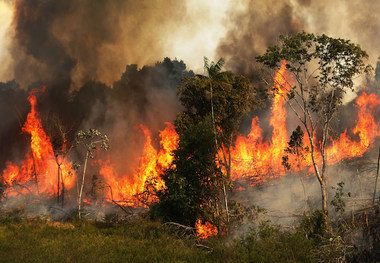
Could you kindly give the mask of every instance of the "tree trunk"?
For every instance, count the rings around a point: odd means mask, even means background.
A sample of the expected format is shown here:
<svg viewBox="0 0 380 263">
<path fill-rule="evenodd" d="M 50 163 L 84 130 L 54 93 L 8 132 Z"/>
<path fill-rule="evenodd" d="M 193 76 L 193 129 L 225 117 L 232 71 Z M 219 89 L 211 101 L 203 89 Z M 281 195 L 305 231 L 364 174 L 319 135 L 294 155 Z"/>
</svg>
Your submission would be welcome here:
<svg viewBox="0 0 380 263">
<path fill-rule="evenodd" d="M 89 152 L 87 151 L 84 167 L 83 175 L 82 179 L 81 186 L 78 199 L 78 216 L 80 220 L 81 218 L 81 210 L 82 196 L 84 184 L 86 171 L 87 163 L 89 155 Z"/>
<path fill-rule="evenodd" d="M 213 92 L 212 83 L 210 79 L 210 96 L 211 110 L 211 114 L 214 131 L 215 137 L 216 150 L 218 151 L 219 147 L 218 148 L 217 133 L 217 128 L 215 122 L 214 112 L 213 103 Z M 225 183 L 223 180 L 223 193 L 225 205 L 227 221 L 227 227 L 229 224 L 229 215 L 228 202 L 227 193 L 225 185 Z M 227 179 L 228 177 L 229 169 L 227 166 Z M 220 160 L 219 161 L 220 163 Z"/>
<path fill-rule="evenodd" d="M 225 205 L 226 212 L 227 222 L 227 227 L 229 224 L 229 214 L 228 201 L 228 197 L 224 181 L 223 183 L 223 190 Z"/>
<path fill-rule="evenodd" d="M 326 189 L 326 182 L 324 181 L 322 181 L 321 186 L 322 202 L 322 210 L 326 216 L 328 213 L 328 205 L 327 207 L 328 195 Z"/>
<path fill-rule="evenodd" d="M 59 163 L 58 165 L 57 180 L 57 204 L 59 204 L 60 198 L 60 173 L 61 171 Z"/>
<path fill-rule="evenodd" d="M 61 202 L 62 208 L 64 205 L 64 200 L 65 190 L 63 176 L 62 171 L 61 173 L 61 200 L 62 204 Z"/>
<path fill-rule="evenodd" d="M 39 188 L 38 181 L 37 170 L 35 162 L 35 160 L 33 157 L 33 165 L 35 184 L 37 188 L 37 192 L 39 195 Z"/>
<path fill-rule="evenodd" d="M 379 152 L 377 164 L 377 170 L 375 184 L 373 197 L 373 201 L 372 203 L 374 206 L 375 202 L 375 199 L 376 195 L 377 185 L 379 174 L 380 158 L 380 146 L 379 148 Z"/>
</svg>

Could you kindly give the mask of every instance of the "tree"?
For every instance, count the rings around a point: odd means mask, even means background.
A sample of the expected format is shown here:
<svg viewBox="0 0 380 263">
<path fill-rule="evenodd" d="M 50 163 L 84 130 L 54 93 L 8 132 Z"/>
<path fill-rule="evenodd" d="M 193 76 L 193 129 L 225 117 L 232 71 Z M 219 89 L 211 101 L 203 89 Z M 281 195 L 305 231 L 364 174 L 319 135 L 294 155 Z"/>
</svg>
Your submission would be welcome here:
<svg viewBox="0 0 380 263">
<path fill-rule="evenodd" d="M 81 130 L 77 133 L 75 141 L 77 145 L 82 145 L 86 151 L 86 154 L 84 164 L 82 179 L 80 184 L 80 188 L 77 180 L 78 202 L 78 214 L 79 220 L 81 217 L 81 210 L 82 196 L 85 179 L 87 164 L 89 158 L 94 158 L 95 151 L 100 147 L 106 151 L 110 149 L 108 136 L 101 134 L 98 130 L 94 129 L 90 129 L 86 132 Z"/>
<path fill-rule="evenodd" d="M 57 204 L 61 203 L 62 207 L 64 205 L 65 187 L 64 180 L 64 176 L 62 172 L 62 167 L 71 150 L 73 146 L 68 139 L 70 131 L 67 127 L 64 126 L 61 120 L 57 115 L 53 114 L 47 114 L 47 115 L 44 121 L 46 124 L 46 132 L 51 140 L 55 161 L 57 165 Z"/>
<path fill-rule="evenodd" d="M 180 101 L 186 109 L 183 114 L 194 120 L 202 120 L 210 115 L 213 124 L 214 140 L 217 150 L 218 164 L 221 166 L 227 180 L 231 179 L 231 154 L 230 150 L 234 140 L 238 133 L 242 116 L 253 108 L 259 105 L 259 101 L 255 96 L 255 90 L 246 77 L 227 71 L 221 72 L 225 60 L 221 59 L 216 63 L 210 62 L 205 57 L 204 62 L 205 69 L 207 76 L 198 75 L 186 78 L 184 80 L 179 88 L 179 93 Z M 228 220 L 228 215 L 227 194 L 224 187 L 225 206 L 227 211 L 227 222 Z"/>
<path fill-rule="evenodd" d="M 201 218 L 214 223 L 216 219 L 215 211 L 218 201 L 217 199 L 220 193 L 221 175 L 221 170 L 217 167 L 215 158 L 217 149 L 214 143 L 214 135 L 212 123 L 209 117 L 205 119 L 196 123 L 187 122 L 185 130 L 181 133 L 178 147 L 174 152 L 174 159 L 171 167 L 164 172 L 161 176 L 165 183 L 166 188 L 158 192 L 159 203 L 154 205 L 151 210 L 152 215 L 160 217 L 167 221 L 172 221 L 187 225 L 194 226 L 197 219 Z"/>
<path fill-rule="evenodd" d="M 330 137 L 331 121 L 336 114 L 342 104 L 343 97 L 347 90 L 353 90 L 353 79 L 360 74 L 369 72 L 372 68 L 364 62 L 368 57 L 367 53 L 361 49 L 359 45 L 354 44 L 347 40 L 329 37 L 325 35 L 316 35 L 303 32 L 289 36 L 280 35 L 280 44 L 269 47 L 264 55 L 257 57 L 257 61 L 262 63 L 272 69 L 279 69 L 281 64 L 285 60 L 287 70 L 293 74 L 295 85 L 290 85 L 288 89 L 287 102 L 305 129 L 310 143 L 310 152 L 315 173 L 321 187 L 322 203 L 322 210 L 326 216 L 328 211 L 326 186 L 327 180 L 326 166 L 327 168 L 326 146 Z M 320 162 L 315 158 L 318 150 L 321 157 Z M 318 131 L 320 142 L 316 144 L 316 132 Z"/>
</svg>

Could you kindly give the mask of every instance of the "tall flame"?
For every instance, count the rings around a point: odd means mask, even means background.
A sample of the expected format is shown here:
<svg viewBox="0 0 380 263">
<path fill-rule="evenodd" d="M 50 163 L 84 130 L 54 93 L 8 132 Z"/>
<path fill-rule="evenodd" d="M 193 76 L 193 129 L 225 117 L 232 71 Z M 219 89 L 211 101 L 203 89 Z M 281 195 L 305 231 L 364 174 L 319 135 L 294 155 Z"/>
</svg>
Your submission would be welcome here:
<svg viewBox="0 0 380 263">
<path fill-rule="evenodd" d="M 28 97 L 28 100 L 31 106 L 31 110 L 27 117 L 26 121 L 22 128 L 22 131 L 30 135 L 30 148 L 25 158 L 19 166 L 7 161 L 6 168 L 3 172 L 3 179 L 9 188 L 6 189 L 5 194 L 11 196 L 21 193 L 31 192 L 52 195 L 57 192 L 57 162 L 56 164 L 53 148 L 50 139 L 44 131 L 36 106 L 37 100 L 35 94 L 45 91 L 45 87 L 39 90 L 37 89 L 31 91 Z M 71 188 L 74 184 L 75 180 L 74 173 L 69 162 L 63 162 L 61 166 L 64 183 L 67 188 Z M 21 186 L 23 189 L 17 189 L 11 186 Z"/>
<path fill-rule="evenodd" d="M 262 140 L 262 130 L 259 124 L 259 119 L 256 117 L 252 119 L 252 123 L 251 130 L 247 137 L 239 135 L 231 151 L 232 161 L 232 180 L 247 179 L 253 184 L 265 182 L 270 178 L 284 176 L 285 172 L 282 162 L 282 157 L 287 146 L 288 137 L 286 123 L 285 97 L 293 83 L 292 76 L 286 72 L 286 64 L 283 62 L 280 68 L 275 75 L 274 80 L 274 95 L 273 104 L 271 111 L 270 126 L 273 128 L 271 140 L 264 142 Z M 356 99 L 355 104 L 358 110 L 358 118 L 355 126 L 352 130 L 352 133 L 358 135 L 359 141 L 351 140 L 347 134 L 347 130 L 341 134 L 337 140 L 331 140 L 330 145 L 326 149 L 326 159 L 329 165 L 333 165 L 344 159 L 348 159 L 362 156 L 373 144 L 376 137 L 380 135 L 377 124 L 374 117 L 375 111 L 379 104 L 379 99 L 377 95 L 364 92 Z M 305 153 L 305 159 L 298 160 L 299 164 L 292 170 L 299 170 L 312 167 L 312 161 L 310 153 Z M 315 158 L 318 165 L 323 161 L 320 153 L 317 149 Z M 306 135 L 304 139 L 304 144 L 310 148 L 310 144 Z"/>
<path fill-rule="evenodd" d="M 106 184 L 110 186 L 109 197 L 115 200 L 126 200 L 131 205 L 136 205 L 135 196 L 145 190 L 145 184 L 147 180 L 152 179 L 155 181 L 155 186 L 158 190 L 164 187 L 164 183 L 160 177 L 160 175 L 173 161 L 172 151 L 177 148 L 178 142 L 178 136 L 175 131 L 174 126 L 170 123 L 166 123 L 166 128 L 159 133 L 160 139 L 160 148 L 158 152 L 152 145 L 152 137 L 150 131 L 143 125 L 140 126 L 145 136 L 145 142 L 143 148 L 143 153 L 140 159 L 140 166 L 135 170 L 134 174 L 130 175 L 125 174 L 120 176 L 115 170 L 115 165 L 110 163 L 109 161 L 101 164 L 100 173 L 104 178 Z"/>
<path fill-rule="evenodd" d="M 280 69 L 275 73 L 274 82 L 273 102 L 271 112 L 272 112 L 269 123 L 272 128 L 272 139 L 266 142 L 262 142 L 262 130 L 259 125 L 259 119 L 256 117 L 252 119 L 252 123 L 251 130 L 247 137 L 239 135 L 235 142 L 235 146 L 231 148 L 232 166 L 232 179 L 235 180 L 242 178 L 249 178 L 257 183 L 265 180 L 265 177 L 270 177 L 285 173 L 281 164 L 288 138 L 286 123 L 286 116 L 285 101 L 284 97 L 287 93 L 293 83 L 291 77 L 286 70 L 285 62 Z"/>
</svg>

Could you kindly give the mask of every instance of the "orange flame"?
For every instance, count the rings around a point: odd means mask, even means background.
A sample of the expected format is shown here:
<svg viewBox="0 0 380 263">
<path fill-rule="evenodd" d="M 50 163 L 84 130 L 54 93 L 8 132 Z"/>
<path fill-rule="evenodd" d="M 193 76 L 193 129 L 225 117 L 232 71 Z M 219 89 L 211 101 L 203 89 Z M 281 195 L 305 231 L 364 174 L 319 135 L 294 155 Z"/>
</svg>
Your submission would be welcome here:
<svg viewBox="0 0 380 263">
<path fill-rule="evenodd" d="M 198 219 L 196 222 L 195 226 L 196 230 L 196 235 L 197 233 L 198 238 L 202 239 L 206 239 L 210 237 L 218 234 L 218 229 L 211 224 L 212 223 L 206 222 L 203 225 L 201 219 Z"/>
<path fill-rule="evenodd" d="M 247 179 L 253 184 L 266 182 L 268 179 L 285 175 L 285 170 L 282 164 L 282 158 L 289 139 L 286 123 L 287 114 L 285 106 L 285 98 L 293 83 L 292 77 L 286 70 L 285 62 L 281 67 L 275 74 L 273 100 L 269 124 L 272 129 L 271 139 L 263 142 L 262 131 L 258 117 L 253 118 L 251 130 L 247 136 L 238 136 L 231 150 L 232 172 L 231 176 L 232 180 Z M 141 205 L 135 196 L 146 190 L 146 181 L 152 178 L 155 188 L 162 189 L 165 185 L 159 175 L 171 165 L 173 158 L 172 151 L 177 148 L 179 138 L 172 124 L 166 122 L 166 128 L 159 132 L 160 146 L 158 150 L 154 147 L 151 133 L 148 128 L 142 125 L 140 127 L 145 137 L 142 155 L 139 159 L 139 164 L 132 174 L 119 174 L 114 163 L 109 160 L 95 162 L 99 169 L 99 174 L 103 177 L 107 198 L 113 200 L 121 200 L 130 205 L 136 206 Z M 30 135 L 30 148 L 24 160 L 18 165 L 11 162 L 6 162 L 6 167 L 2 173 L 3 181 L 8 187 L 5 191 L 6 196 L 13 196 L 19 193 L 24 194 L 28 192 L 52 195 L 57 191 L 57 165 L 55 161 L 53 148 L 50 139 L 44 131 L 36 106 L 37 101 L 35 94 L 42 90 L 33 90 L 27 98 L 31 105 L 31 110 L 23 127 L 22 131 Z M 329 165 L 334 164 L 345 158 L 352 158 L 361 156 L 372 146 L 376 137 L 380 135 L 374 116 L 380 101 L 377 95 L 364 92 L 356 99 L 355 105 L 358 110 L 358 119 L 351 132 L 357 136 L 356 140 L 350 139 L 347 130 L 341 134 L 337 140 L 329 142 L 330 146 L 326 148 L 326 159 Z M 68 190 L 74 187 L 75 176 L 68 176 L 73 173 L 70 162 L 65 162 L 61 165 L 65 186 Z M 208 221 L 203 225 L 199 219 L 197 225 L 197 231 L 209 233 L 216 231 Z M 308 168 L 312 165 L 310 153 L 305 153 L 305 158 L 298 166 L 292 168 L 297 170 Z M 321 154 L 317 151 L 315 156 L 317 163 L 321 163 Z M 305 134 L 305 146 L 310 145 Z"/>
<path fill-rule="evenodd" d="M 137 205 L 136 201 L 134 197 L 138 194 L 144 191 L 146 181 L 149 179 L 154 179 L 156 189 L 161 189 L 164 187 L 164 183 L 160 177 L 160 175 L 171 163 L 173 159 L 172 151 L 177 148 L 178 142 L 178 136 L 175 131 L 174 126 L 170 123 L 166 123 L 166 128 L 159 132 L 160 139 L 160 150 L 158 151 L 152 146 L 152 137 L 150 131 L 143 125 L 140 126 L 145 136 L 145 140 L 142 157 L 140 159 L 140 164 L 133 175 L 125 175 L 119 176 L 115 170 L 115 165 L 109 162 L 101 163 L 100 173 L 104 178 L 106 184 L 110 186 L 109 197 L 115 200 L 127 200 L 129 205 Z"/>
<path fill-rule="evenodd" d="M 286 173 L 281 161 L 289 138 L 287 133 L 285 101 L 284 97 L 293 83 L 292 76 L 286 72 L 286 64 L 283 62 L 279 70 L 274 77 L 275 90 L 270 123 L 273 130 L 271 140 L 264 142 L 262 140 L 262 130 L 259 125 L 259 120 L 257 117 L 252 119 L 252 125 L 251 130 L 247 137 L 239 135 L 231 151 L 232 161 L 232 180 L 247 179 L 253 184 L 265 182 L 270 178 L 282 176 Z M 358 109 L 358 119 L 352 132 L 360 137 L 358 141 L 351 140 L 347 134 L 347 130 L 340 135 L 339 139 L 335 141 L 331 140 L 331 145 L 326 148 L 326 159 L 329 165 L 333 165 L 344 159 L 348 159 L 362 156 L 373 144 L 376 136 L 380 136 L 378 126 L 374 118 L 375 111 L 379 104 L 379 99 L 377 95 L 364 92 L 356 99 L 356 106 Z M 299 160 L 300 164 L 296 167 L 292 170 L 301 170 L 312 166 L 312 161 L 310 153 L 305 153 L 305 159 Z M 321 153 L 317 150 L 315 154 L 316 161 L 319 165 L 322 161 Z M 311 147 L 306 134 L 304 140 L 304 145 Z"/>
<path fill-rule="evenodd" d="M 28 100 L 31 106 L 31 110 L 27 117 L 26 121 L 22 128 L 22 131 L 30 135 L 30 149 L 20 166 L 7 161 L 6 168 L 3 172 L 3 178 L 7 186 L 11 186 L 6 189 L 5 194 L 9 196 L 13 196 L 19 193 L 27 193 L 26 188 L 31 192 L 52 195 L 56 192 L 57 178 L 57 165 L 55 161 L 53 148 L 50 139 L 46 134 L 43 128 L 36 106 L 37 100 L 35 94 L 39 92 L 44 92 L 46 88 L 40 90 L 36 89 L 31 91 L 29 95 Z M 74 184 L 75 179 L 74 176 L 68 176 L 74 174 L 71 168 L 71 163 L 65 162 L 61 165 L 62 173 L 62 177 L 67 188 L 71 188 Z M 20 190 L 13 187 L 12 186 L 23 186 L 24 188 Z"/>
<path fill-rule="evenodd" d="M 282 158 L 288 139 L 286 123 L 286 116 L 285 101 L 284 97 L 287 93 L 293 83 L 291 76 L 287 73 L 285 63 L 282 63 L 281 69 L 275 74 L 274 81 L 275 89 L 273 103 L 271 110 L 270 126 L 272 127 L 272 140 L 265 142 L 262 141 L 262 130 L 259 125 L 259 120 L 257 117 L 252 119 L 252 125 L 251 130 L 247 137 L 239 136 L 235 142 L 235 146 L 231 149 L 232 163 L 232 174 L 231 179 L 236 180 L 242 178 L 248 178 L 256 183 L 265 181 L 265 177 L 270 177 L 285 173 L 282 164 Z"/>
</svg>

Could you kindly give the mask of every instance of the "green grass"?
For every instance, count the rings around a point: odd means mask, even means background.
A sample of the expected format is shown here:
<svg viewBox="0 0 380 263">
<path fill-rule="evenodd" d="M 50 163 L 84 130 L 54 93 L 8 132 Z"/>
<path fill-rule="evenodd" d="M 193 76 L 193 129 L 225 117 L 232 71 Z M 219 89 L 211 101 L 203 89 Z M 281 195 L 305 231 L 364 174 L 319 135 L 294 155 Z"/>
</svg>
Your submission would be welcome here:
<svg viewBox="0 0 380 263">
<path fill-rule="evenodd" d="M 295 234 L 288 234 L 280 233 L 276 228 L 269 226 L 263 227 L 257 232 L 253 231 L 244 238 L 233 240 L 227 237 L 217 237 L 203 243 L 213 249 L 210 253 L 208 249 L 197 248 L 193 239 L 185 238 L 158 222 L 154 222 L 144 219 L 118 224 L 105 224 L 93 222 L 67 223 L 56 223 L 38 219 L 25 219 L 17 221 L 2 217 L 0 221 L 0 262 L 310 262 L 314 261 L 310 253 L 311 243 L 302 236 Z"/>
</svg>

